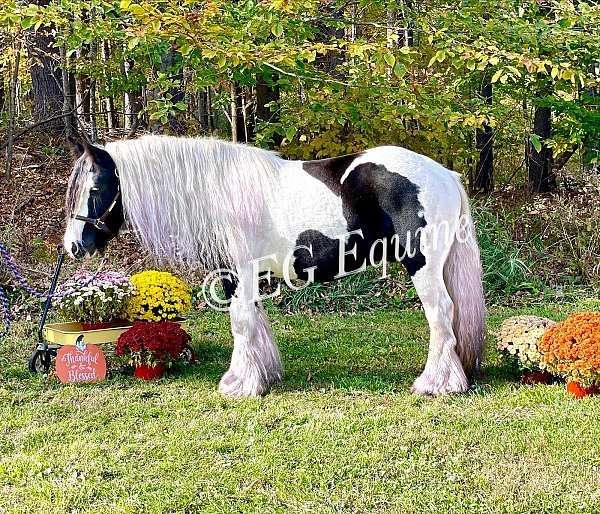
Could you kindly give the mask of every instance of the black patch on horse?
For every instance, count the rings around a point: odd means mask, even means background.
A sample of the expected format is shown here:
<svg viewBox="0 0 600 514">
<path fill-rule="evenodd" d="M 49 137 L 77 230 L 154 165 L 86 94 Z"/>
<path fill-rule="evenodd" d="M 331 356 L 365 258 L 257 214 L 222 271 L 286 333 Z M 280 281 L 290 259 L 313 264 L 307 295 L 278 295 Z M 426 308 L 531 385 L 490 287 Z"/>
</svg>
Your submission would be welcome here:
<svg viewBox="0 0 600 514">
<path fill-rule="evenodd" d="M 386 238 L 388 260 L 395 260 L 396 246 L 401 261 L 411 276 L 426 264 L 425 258 L 420 250 L 420 232 L 426 225 L 425 219 L 418 214 L 424 210 L 418 199 L 419 188 L 407 178 L 388 171 L 385 166 L 372 163 L 364 163 L 357 166 L 348 176 L 342 185 L 339 181 L 345 170 L 336 169 L 332 170 L 331 162 L 327 162 L 319 175 L 316 171 L 317 161 L 310 161 L 311 175 L 318 177 L 326 177 L 327 182 L 323 181 L 333 191 L 333 187 L 328 184 L 334 180 L 334 176 L 338 176 L 339 194 L 342 200 L 344 216 L 347 222 L 348 232 L 361 229 L 363 237 L 357 234 L 350 236 L 345 245 L 345 251 L 349 252 L 356 247 L 356 256 L 345 255 L 345 271 L 356 271 L 366 259 L 368 264 L 370 249 L 378 239 Z M 308 230 L 300 233 L 295 244 L 312 247 L 313 257 L 305 248 L 294 251 L 294 269 L 299 278 L 306 280 L 308 276 L 304 269 L 315 266 L 315 280 L 321 281 L 333 279 L 339 272 L 339 240 L 330 238 L 316 230 Z M 378 243 L 373 257 L 376 262 L 381 261 L 383 245 Z M 397 243 L 392 239 L 396 233 L 400 239 Z M 408 238 L 410 254 L 406 250 L 407 234 Z"/>
<path fill-rule="evenodd" d="M 332 191 L 339 196 L 341 187 L 340 180 L 344 173 L 356 158 L 362 155 L 362 152 L 321 160 L 307 161 L 303 162 L 303 169 L 309 174 L 323 183 Z"/>
<path fill-rule="evenodd" d="M 232 299 L 237 289 L 238 281 L 234 274 L 228 274 L 230 275 L 225 275 L 221 277 L 222 288 L 224 292 L 225 298 L 228 301 Z M 222 267 L 225 268 L 224 264 Z"/>
</svg>

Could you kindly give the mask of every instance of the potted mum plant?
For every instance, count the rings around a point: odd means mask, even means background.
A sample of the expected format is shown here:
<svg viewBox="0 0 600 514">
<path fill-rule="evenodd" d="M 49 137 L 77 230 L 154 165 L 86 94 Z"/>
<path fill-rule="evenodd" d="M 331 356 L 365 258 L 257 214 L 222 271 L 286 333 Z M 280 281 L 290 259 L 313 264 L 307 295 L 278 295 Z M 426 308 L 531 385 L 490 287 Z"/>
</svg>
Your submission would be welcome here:
<svg viewBox="0 0 600 514">
<path fill-rule="evenodd" d="M 133 287 L 126 275 L 113 271 L 94 273 L 87 271 L 80 271 L 70 279 L 63 283 L 57 293 L 56 307 L 61 315 L 70 320 L 80 321 L 83 330 L 94 330 L 127 324 L 123 320 L 128 302 L 134 291 Z"/>
<path fill-rule="evenodd" d="M 547 369 L 566 378 L 567 382 L 567 390 L 577 398 L 600 393 L 600 312 L 583 312 L 570 315 L 563 321 L 550 328 L 540 341 L 539 346 L 543 361 Z"/>
<path fill-rule="evenodd" d="M 535 316 L 515 316 L 505 320 L 496 334 L 498 343 L 497 347 L 504 359 L 521 370 L 521 382 L 525 384 L 552 383 L 553 375 L 548 371 L 542 359 L 542 355 L 538 348 L 538 343 L 549 327 L 554 326 L 555 322 L 549 319 Z"/>
<path fill-rule="evenodd" d="M 189 286 L 182 280 L 170 273 L 153 270 L 149 270 L 131 276 L 131 282 L 135 289 L 134 295 L 129 298 L 127 306 L 128 319 L 135 320 L 157 321 L 166 320 L 174 320 L 179 318 L 191 308 L 191 292 Z"/>
<path fill-rule="evenodd" d="M 160 378 L 164 373 L 165 369 L 182 356 L 191 338 L 181 327 L 178 323 L 167 321 L 152 322 L 142 321 L 136 321 L 132 327 L 118 337 L 115 351 L 116 355 L 123 358 L 130 364 L 134 366 L 134 376 L 146 380 Z"/>
</svg>

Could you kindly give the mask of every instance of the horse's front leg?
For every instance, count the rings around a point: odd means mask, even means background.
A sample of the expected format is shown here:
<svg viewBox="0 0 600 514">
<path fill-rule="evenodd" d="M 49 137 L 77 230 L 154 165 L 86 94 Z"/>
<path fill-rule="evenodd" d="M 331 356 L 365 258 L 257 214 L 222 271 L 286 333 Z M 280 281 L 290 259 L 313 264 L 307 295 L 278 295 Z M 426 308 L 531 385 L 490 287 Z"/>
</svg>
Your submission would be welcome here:
<svg viewBox="0 0 600 514">
<path fill-rule="evenodd" d="M 261 303 L 252 298 L 250 281 L 242 276 L 230 306 L 230 316 L 234 345 L 230 367 L 220 380 L 219 391 L 227 396 L 236 397 L 248 397 L 264 395 L 268 392 L 271 386 L 282 379 L 282 366 L 280 356 L 272 334 L 266 314 Z"/>
</svg>

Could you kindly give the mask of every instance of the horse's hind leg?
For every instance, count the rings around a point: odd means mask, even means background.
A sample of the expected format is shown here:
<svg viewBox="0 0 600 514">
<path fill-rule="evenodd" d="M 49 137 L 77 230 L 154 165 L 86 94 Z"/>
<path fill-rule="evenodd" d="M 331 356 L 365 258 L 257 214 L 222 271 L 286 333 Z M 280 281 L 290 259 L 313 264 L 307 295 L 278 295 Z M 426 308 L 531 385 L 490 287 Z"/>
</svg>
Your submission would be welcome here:
<svg viewBox="0 0 600 514">
<path fill-rule="evenodd" d="M 441 394 L 463 392 L 468 389 L 469 384 L 456 350 L 457 341 L 453 329 L 453 323 L 454 305 L 444 282 L 443 273 L 443 265 L 446 255 L 437 255 L 428 260 L 426 265 L 417 271 L 412 278 L 416 290 L 421 300 L 430 329 L 430 339 L 428 356 L 424 370 L 420 376 L 416 379 L 412 387 L 414 393 L 425 395 L 437 395 Z"/>
<path fill-rule="evenodd" d="M 230 306 L 230 315 L 232 332 L 234 339 L 234 345 L 230 367 L 220 380 L 219 387 L 220 392 L 228 396 L 237 397 L 259 396 L 267 393 L 273 384 L 282 378 L 282 366 L 278 350 L 275 344 L 266 314 L 260 302 L 253 301 L 252 294 L 252 275 L 249 270 L 240 271 L 240 279 Z"/>
</svg>

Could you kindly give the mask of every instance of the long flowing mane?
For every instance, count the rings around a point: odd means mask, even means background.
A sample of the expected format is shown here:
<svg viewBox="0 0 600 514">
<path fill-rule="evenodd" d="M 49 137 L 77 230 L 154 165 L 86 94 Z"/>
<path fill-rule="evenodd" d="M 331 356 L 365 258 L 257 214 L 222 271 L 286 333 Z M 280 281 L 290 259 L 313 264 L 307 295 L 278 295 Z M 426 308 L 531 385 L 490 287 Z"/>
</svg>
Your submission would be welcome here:
<svg viewBox="0 0 600 514">
<path fill-rule="evenodd" d="M 248 253 L 247 242 L 257 234 L 261 221 L 270 208 L 279 168 L 283 160 L 273 153 L 243 145 L 207 138 L 178 138 L 162 136 L 145 136 L 139 139 L 110 142 L 105 148 L 115 162 L 120 180 L 125 218 L 141 242 L 160 260 L 217 267 L 227 264 L 235 264 Z"/>
</svg>

